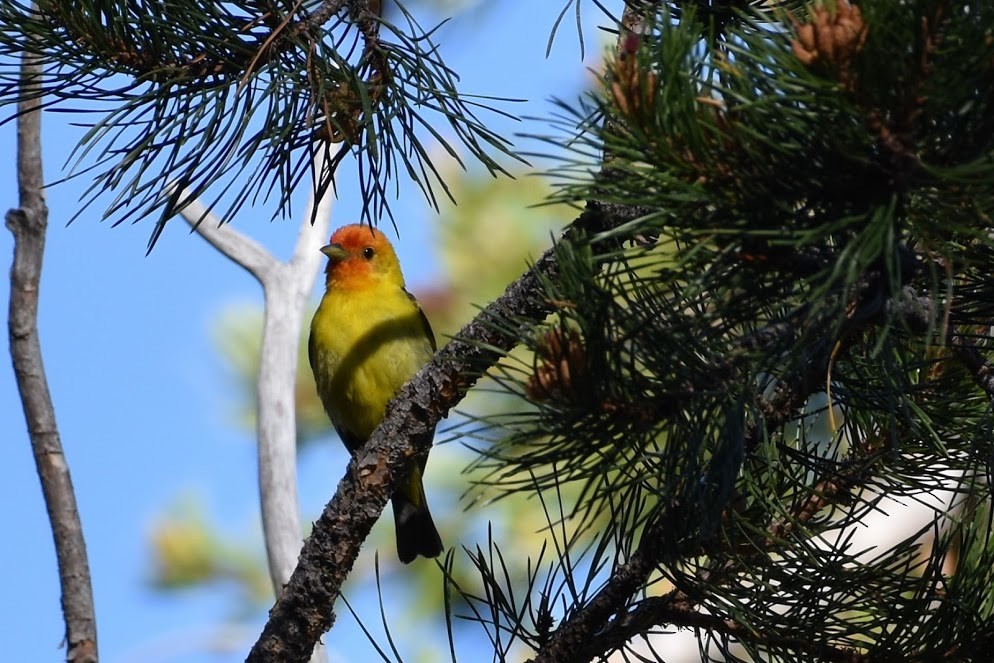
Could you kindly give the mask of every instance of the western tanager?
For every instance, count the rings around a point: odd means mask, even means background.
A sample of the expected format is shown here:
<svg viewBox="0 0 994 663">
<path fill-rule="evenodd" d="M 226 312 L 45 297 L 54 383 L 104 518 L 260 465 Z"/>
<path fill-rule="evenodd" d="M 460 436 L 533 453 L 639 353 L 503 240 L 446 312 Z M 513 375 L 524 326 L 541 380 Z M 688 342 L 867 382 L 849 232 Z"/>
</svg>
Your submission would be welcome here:
<svg viewBox="0 0 994 663">
<path fill-rule="evenodd" d="M 398 259 L 391 245 L 382 232 L 363 225 L 349 225 L 336 230 L 321 251 L 327 256 L 326 291 L 312 321 L 309 342 L 309 359 L 322 403 L 341 439 L 353 454 L 360 449 L 384 417 L 387 404 L 403 384 L 428 362 L 437 346 L 427 319 L 416 300 L 406 289 Z M 398 556 L 403 563 L 410 563 L 418 554 L 433 558 L 442 552 L 442 544 L 428 509 L 422 481 L 424 463 L 410 462 L 404 482 L 391 497 L 395 522 Z"/>
</svg>

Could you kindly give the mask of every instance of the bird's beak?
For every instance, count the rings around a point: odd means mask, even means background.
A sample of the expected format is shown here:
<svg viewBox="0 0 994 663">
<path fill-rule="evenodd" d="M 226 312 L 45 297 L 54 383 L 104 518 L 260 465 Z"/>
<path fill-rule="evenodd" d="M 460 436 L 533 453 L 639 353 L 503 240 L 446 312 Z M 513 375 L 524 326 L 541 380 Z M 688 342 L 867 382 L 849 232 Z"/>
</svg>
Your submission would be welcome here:
<svg viewBox="0 0 994 663">
<path fill-rule="evenodd" d="M 328 257 L 331 262 L 340 262 L 344 260 L 349 256 L 348 251 L 338 244 L 332 243 L 320 248 L 321 252 Z"/>
</svg>

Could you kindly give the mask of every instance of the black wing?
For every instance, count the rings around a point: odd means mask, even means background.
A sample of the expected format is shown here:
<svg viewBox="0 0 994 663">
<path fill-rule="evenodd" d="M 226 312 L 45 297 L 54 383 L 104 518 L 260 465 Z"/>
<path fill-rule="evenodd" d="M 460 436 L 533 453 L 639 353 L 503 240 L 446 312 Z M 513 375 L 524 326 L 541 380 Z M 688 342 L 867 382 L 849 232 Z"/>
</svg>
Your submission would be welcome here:
<svg viewBox="0 0 994 663">
<path fill-rule="evenodd" d="M 436 340 L 429 322 L 424 312 L 416 298 L 408 291 L 404 288 L 404 292 L 414 305 L 417 308 L 424 331 L 430 342 L 431 347 L 433 351 L 437 350 Z"/>
<path fill-rule="evenodd" d="M 313 329 L 311 329 L 308 338 L 308 354 L 309 364 L 311 368 L 313 373 L 315 369 L 316 350 L 315 343 L 315 339 Z"/>
<path fill-rule="evenodd" d="M 334 427 L 344 445 L 353 454 L 357 452 L 365 443 L 366 440 L 361 439 L 359 436 L 355 435 L 343 427 L 335 424 Z"/>
</svg>

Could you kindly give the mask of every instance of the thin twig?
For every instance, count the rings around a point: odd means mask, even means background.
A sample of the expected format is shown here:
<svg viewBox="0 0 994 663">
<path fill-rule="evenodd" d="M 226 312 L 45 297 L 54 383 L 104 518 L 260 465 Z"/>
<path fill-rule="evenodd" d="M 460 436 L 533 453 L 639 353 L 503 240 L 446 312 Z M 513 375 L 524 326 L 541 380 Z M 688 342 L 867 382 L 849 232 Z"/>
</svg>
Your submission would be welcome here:
<svg viewBox="0 0 994 663">
<path fill-rule="evenodd" d="M 332 17 L 337 14 L 349 4 L 349 0 L 324 0 L 319 8 L 312 12 L 308 18 L 302 24 L 314 29 L 318 29 Z"/>
<path fill-rule="evenodd" d="M 37 326 L 40 280 L 45 244 L 48 212 L 43 192 L 40 128 L 41 123 L 40 98 L 27 92 L 36 86 L 42 68 L 37 57 L 25 52 L 21 72 L 22 97 L 18 104 L 17 133 L 18 138 L 17 159 L 19 195 L 19 208 L 8 211 L 5 223 L 15 237 L 8 322 L 11 357 L 56 548 L 62 596 L 61 601 L 65 622 L 66 660 L 75 663 L 94 663 L 98 660 L 96 624 L 90 576 L 84 538 L 68 465 L 63 451 L 43 363 Z"/>
</svg>

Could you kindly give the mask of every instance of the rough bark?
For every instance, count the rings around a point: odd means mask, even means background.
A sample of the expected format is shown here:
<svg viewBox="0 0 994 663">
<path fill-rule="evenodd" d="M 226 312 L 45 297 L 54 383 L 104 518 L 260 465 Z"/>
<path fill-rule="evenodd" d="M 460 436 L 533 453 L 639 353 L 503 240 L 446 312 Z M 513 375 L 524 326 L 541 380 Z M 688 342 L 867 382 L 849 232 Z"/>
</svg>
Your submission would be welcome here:
<svg viewBox="0 0 994 663">
<path fill-rule="evenodd" d="M 41 153 L 41 100 L 26 93 L 34 86 L 42 67 L 37 57 L 25 53 L 21 74 L 22 99 L 18 103 L 17 134 L 17 162 L 19 207 L 6 212 L 6 224 L 14 236 L 14 254 L 11 276 L 8 328 L 12 362 L 55 544 L 60 579 L 62 608 L 66 626 L 67 660 L 72 663 L 94 663 L 98 660 L 95 612 L 85 543 L 68 465 L 62 447 L 43 363 L 37 325 L 40 280 L 45 246 L 48 212 L 43 190 L 44 183 Z"/>
</svg>

